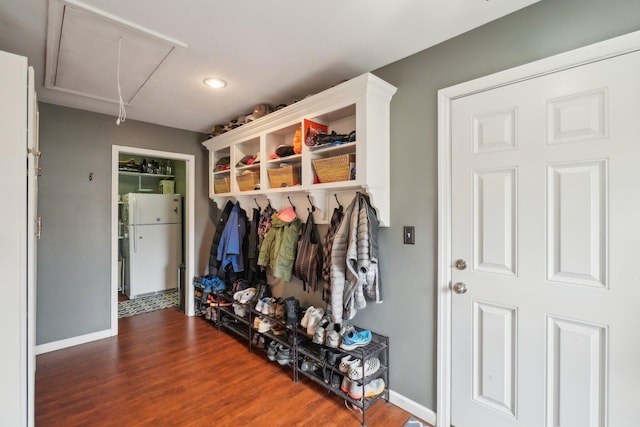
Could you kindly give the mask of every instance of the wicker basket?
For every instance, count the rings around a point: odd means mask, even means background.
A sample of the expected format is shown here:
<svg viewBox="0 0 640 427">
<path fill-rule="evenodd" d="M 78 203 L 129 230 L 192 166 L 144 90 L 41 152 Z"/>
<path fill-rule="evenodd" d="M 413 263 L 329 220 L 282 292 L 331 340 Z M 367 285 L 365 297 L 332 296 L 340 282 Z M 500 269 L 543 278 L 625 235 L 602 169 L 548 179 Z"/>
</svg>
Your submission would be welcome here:
<svg viewBox="0 0 640 427">
<path fill-rule="evenodd" d="M 230 192 L 230 178 L 228 177 L 224 177 L 222 178 L 214 178 L 214 193 L 217 194 L 222 193 L 226 193 Z"/>
<path fill-rule="evenodd" d="M 337 156 L 313 160 L 314 169 L 320 183 L 325 183 L 343 181 L 351 180 L 351 170 L 355 165 L 355 154 L 345 154 Z"/>
<path fill-rule="evenodd" d="M 300 167 L 297 165 L 292 165 L 290 166 L 285 166 L 277 168 L 271 168 L 267 170 L 269 178 L 271 188 L 275 188 L 286 187 L 292 186 L 299 185 L 300 181 L 299 176 Z"/>
<path fill-rule="evenodd" d="M 240 191 L 250 191 L 255 189 L 256 185 L 260 185 L 260 176 L 258 172 L 250 171 L 252 172 L 243 173 L 236 176 L 237 184 Z"/>
</svg>

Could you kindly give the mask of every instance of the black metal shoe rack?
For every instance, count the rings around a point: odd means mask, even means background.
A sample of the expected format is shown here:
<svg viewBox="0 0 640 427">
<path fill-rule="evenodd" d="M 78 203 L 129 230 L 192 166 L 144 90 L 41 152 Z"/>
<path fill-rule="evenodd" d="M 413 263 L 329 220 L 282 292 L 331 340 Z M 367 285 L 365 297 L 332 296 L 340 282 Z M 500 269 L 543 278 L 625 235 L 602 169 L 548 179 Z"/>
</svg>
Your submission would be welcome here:
<svg viewBox="0 0 640 427">
<path fill-rule="evenodd" d="M 253 345 L 254 335 L 262 335 L 267 340 L 274 341 L 290 349 L 292 356 L 292 362 L 289 366 L 292 370 L 292 380 L 297 383 L 300 374 L 342 398 L 353 407 L 359 409 L 362 414 L 362 426 L 366 427 L 366 411 L 379 399 L 389 402 L 389 338 L 376 333 L 372 333 L 372 340 L 368 345 L 348 351 L 341 348 L 333 348 L 312 342 L 312 337 L 307 334 L 306 330 L 297 325 L 293 327 L 287 327 L 283 319 L 272 317 L 256 311 L 253 302 L 246 306 L 246 316 L 238 316 L 235 312 L 233 306 L 223 307 L 219 305 L 216 310 L 216 318 L 215 323 L 219 331 L 224 330 L 229 331 L 248 342 L 248 351 L 253 352 L 255 348 L 267 352 L 269 346 L 265 344 L 263 349 Z M 339 370 L 340 359 L 348 355 L 358 359 L 363 370 L 360 380 L 351 380 L 363 385 L 376 378 L 382 378 L 386 386 L 381 394 L 368 398 L 364 396 L 364 390 L 361 398 L 355 399 L 340 389 L 343 375 Z M 286 333 L 282 335 L 275 335 L 271 331 L 259 332 L 253 328 L 254 319 L 259 316 L 269 319 L 273 323 L 286 328 Z M 374 357 L 378 357 L 381 364 L 380 368 L 371 376 L 365 376 L 365 360 Z M 323 368 L 315 370 L 302 370 L 301 364 L 304 357 Z M 229 295 L 222 292 L 216 294 L 216 300 L 231 303 L 238 303 Z M 329 359 L 333 359 L 335 363 L 331 364 Z M 337 375 L 340 381 L 334 380 Z"/>
</svg>

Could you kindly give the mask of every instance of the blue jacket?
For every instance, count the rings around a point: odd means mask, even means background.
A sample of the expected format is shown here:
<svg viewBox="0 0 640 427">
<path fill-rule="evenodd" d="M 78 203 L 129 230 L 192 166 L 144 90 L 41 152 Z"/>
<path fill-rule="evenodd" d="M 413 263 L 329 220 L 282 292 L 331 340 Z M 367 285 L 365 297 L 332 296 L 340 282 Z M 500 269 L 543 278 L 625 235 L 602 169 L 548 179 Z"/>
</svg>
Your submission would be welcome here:
<svg viewBox="0 0 640 427">
<path fill-rule="evenodd" d="M 217 258 L 221 263 L 222 270 L 227 270 L 230 263 L 234 272 L 240 272 L 244 271 L 244 264 L 242 246 L 243 241 L 246 231 L 246 214 L 240 207 L 238 203 L 232 209 L 222 234 L 218 247 Z"/>
</svg>

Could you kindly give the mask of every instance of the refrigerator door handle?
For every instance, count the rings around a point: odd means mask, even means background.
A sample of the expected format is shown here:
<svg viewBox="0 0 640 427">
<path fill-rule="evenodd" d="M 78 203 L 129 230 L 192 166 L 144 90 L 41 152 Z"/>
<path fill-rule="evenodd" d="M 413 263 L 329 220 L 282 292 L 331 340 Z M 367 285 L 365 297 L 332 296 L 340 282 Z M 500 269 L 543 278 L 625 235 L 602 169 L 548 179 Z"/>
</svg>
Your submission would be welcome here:
<svg viewBox="0 0 640 427">
<path fill-rule="evenodd" d="M 132 198 L 133 206 L 133 228 L 133 239 L 134 253 L 137 252 L 137 220 L 138 216 L 137 207 L 137 201 L 135 197 Z"/>
</svg>

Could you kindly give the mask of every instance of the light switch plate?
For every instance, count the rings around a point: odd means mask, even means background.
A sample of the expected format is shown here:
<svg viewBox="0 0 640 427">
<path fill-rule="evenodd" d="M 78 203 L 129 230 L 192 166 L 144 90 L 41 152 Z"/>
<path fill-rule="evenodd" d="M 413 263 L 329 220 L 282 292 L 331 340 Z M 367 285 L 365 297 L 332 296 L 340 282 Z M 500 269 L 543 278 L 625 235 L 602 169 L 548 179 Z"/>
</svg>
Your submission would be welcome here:
<svg viewBox="0 0 640 427">
<path fill-rule="evenodd" d="M 403 229 L 404 239 L 403 237 L 404 243 L 405 244 L 415 244 L 415 227 L 413 226 L 404 226 Z"/>
</svg>

